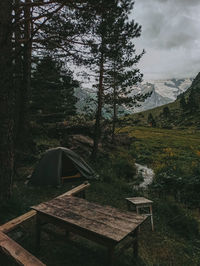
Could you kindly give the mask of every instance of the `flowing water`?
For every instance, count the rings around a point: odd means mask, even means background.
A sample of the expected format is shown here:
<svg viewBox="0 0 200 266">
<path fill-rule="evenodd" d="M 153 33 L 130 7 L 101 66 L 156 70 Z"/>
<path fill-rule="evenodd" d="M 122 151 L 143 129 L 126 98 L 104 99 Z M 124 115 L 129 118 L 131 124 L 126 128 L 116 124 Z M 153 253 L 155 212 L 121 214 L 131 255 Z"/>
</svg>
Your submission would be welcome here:
<svg viewBox="0 0 200 266">
<path fill-rule="evenodd" d="M 146 167 L 148 166 L 141 165 L 136 163 L 136 167 L 137 169 L 138 175 L 142 175 L 142 176 L 144 179 L 144 181 L 137 187 L 141 188 L 145 188 L 152 183 L 154 175 L 154 171 L 150 168 Z"/>
</svg>

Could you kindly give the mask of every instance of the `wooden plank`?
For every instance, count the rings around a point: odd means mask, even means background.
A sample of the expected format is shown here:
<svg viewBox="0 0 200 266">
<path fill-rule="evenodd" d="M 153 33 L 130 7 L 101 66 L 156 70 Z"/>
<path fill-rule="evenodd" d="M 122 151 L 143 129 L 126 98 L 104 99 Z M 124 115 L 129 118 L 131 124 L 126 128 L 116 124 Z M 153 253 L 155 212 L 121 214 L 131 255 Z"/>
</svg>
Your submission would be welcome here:
<svg viewBox="0 0 200 266">
<path fill-rule="evenodd" d="M 24 222 L 28 220 L 36 215 L 36 211 L 32 210 L 28 212 L 10 221 L 6 223 L 1 226 L 0 227 L 0 231 L 4 232 L 2 233 L 7 233 L 14 229 L 18 226 Z"/>
<path fill-rule="evenodd" d="M 135 205 L 146 204 L 149 206 L 149 204 L 151 204 L 154 202 L 150 200 L 143 197 L 133 197 L 131 198 L 127 198 L 125 199 Z"/>
<path fill-rule="evenodd" d="M 132 212 L 124 211 L 124 210 L 122 211 L 113 207 L 109 206 L 103 206 L 92 202 L 85 201 L 84 199 L 72 197 L 70 198 L 66 197 L 62 197 L 62 201 L 65 201 L 67 206 L 67 204 L 70 204 L 70 201 L 73 201 L 73 205 L 82 205 L 86 207 L 87 209 L 89 208 L 95 210 L 97 213 L 97 211 L 116 218 L 124 219 L 130 222 L 134 221 L 135 219 L 138 223 L 139 222 L 146 216 L 140 215 L 138 215 Z M 50 200 L 48 203 L 51 202 Z M 54 198 L 53 201 L 55 200 Z M 87 202 L 87 204 L 85 203 Z"/>
<path fill-rule="evenodd" d="M 114 215 L 109 214 L 111 213 L 104 212 L 102 207 L 98 209 L 99 208 L 93 208 L 93 204 L 91 202 L 89 205 L 84 203 L 86 202 L 78 199 L 75 199 L 75 201 L 73 197 L 66 200 L 66 198 L 55 199 L 48 202 L 48 205 L 53 207 L 52 208 L 56 207 L 62 209 L 66 208 L 76 214 L 78 214 L 85 218 L 89 218 L 88 219 L 97 221 L 110 226 L 114 229 L 128 233 L 136 228 L 140 222 L 141 221 L 143 221 L 143 217 L 138 218 L 137 214 L 130 220 L 120 216 L 123 213 L 118 211 L 118 216 Z"/>
<path fill-rule="evenodd" d="M 73 196 L 83 191 L 90 186 L 90 183 L 86 182 L 84 182 L 84 183 L 74 188 L 69 191 L 68 191 L 63 194 L 58 196 L 57 198 L 60 198 L 66 196 Z"/>
<path fill-rule="evenodd" d="M 4 233 L 0 232 L 0 248 L 3 252 L 14 260 L 18 265 L 27 266 L 46 266 L 43 263 L 30 253 L 27 251 L 17 243 L 10 238 L 6 235 Z"/>
<path fill-rule="evenodd" d="M 63 180 L 68 179 L 79 178 L 82 176 L 80 175 L 82 174 L 78 173 L 76 175 L 68 176 L 64 176 L 60 178 Z"/>
<path fill-rule="evenodd" d="M 32 218 L 36 215 L 36 211 L 34 210 L 32 210 L 28 212 L 18 217 L 17 217 L 10 221 L 0 226 L 0 231 L 4 232 L 2 233 L 7 233 L 14 229 L 21 224 L 26 221 Z M 63 194 L 57 197 L 59 198 L 65 196 L 70 196 L 75 195 L 83 191 L 91 185 L 87 182 L 84 183 Z"/>
<path fill-rule="evenodd" d="M 119 242 L 118 241 L 122 239 L 121 238 L 118 233 L 117 236 L 115 230 L 111 227 L 98 222 L 98 221 L 91 220 L 87 218 L 82 217 L 80 214 L 76 214 L 69 210 L 62 209 L 54 207 L 54 208 L 51 207 L 45 204 L 40 204 L 40 209 L 36 209 L 36 207 L 34 207 L 37 211 L 55 218 L 55 219 L 59 220 L 63 223 L 69 224 L 73 226 L 73 225 L 80 228 L 82 230 L 95 233 L 97 235 L 102 236 L 111 240 Z"/>
</svg>

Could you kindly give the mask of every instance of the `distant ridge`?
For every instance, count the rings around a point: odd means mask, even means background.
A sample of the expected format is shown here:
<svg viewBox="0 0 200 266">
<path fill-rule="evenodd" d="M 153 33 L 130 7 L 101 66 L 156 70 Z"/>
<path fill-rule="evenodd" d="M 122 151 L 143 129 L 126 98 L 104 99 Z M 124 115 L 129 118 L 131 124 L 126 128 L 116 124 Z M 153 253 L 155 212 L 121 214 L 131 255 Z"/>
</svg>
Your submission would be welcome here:
<svg viewBox="0 0 200 266">
<path fill-rule="evenodd" d="M 129 109 L 122 108 L 124 114 L 127 113 L 136 113 L 147 110 L 155 108 L 175 101 L 179 95 L 185 92 L 191 85 L 193 78 L 183 78 L 179 79 L 174 78 L 170 79 L 154 80 L 145 81 L 137 86 L 133 87 L 132 95 L 139 94 L 143 94 L 150 93 L 150 97 L 149 97 L 143 102 L 137 104 L 140 106 L 135 107 L 127 108 Z M 78 98 L 77 107 L 78 112 L 83 113 L 88 113 L 89 108 L 93 113 L 95 110 L 95 105 L 96 93 L 91 89 L 84 89 L 78 88 L 74 91 L 77 98 Z"/>
<path fill-rule="evenodd" d="M 175 101 L 179 95 L 186 91 L 191 85 L 193 78 L 183 78 L 179 79 L 173 78 L 172 79 L 154 80 L 145 81 L 137 87 L 134 89 L 139 93 L 143 93 L 152 92 L 151 96 L 146 99 L 144 103 L 141 103 L 139 107 L 132 108 L 132 112 L 139 112 L 150 109 L 170 103 Z"/>
<path fill-rule="evenodd" d="M 183 89 L 183 92 L 179 94 L 177 98 L 174 102 L 170 103 L 151 109 L 140 112 L 129 116 L 132 124 L 143 126 L 152 126 L 152 123 L 149 122 L 151 116 L 151 121 L 153 118 L 153 125 L 156 127 L 167 128 L 171 129 L 172 128 L 183 128 L 192 127 L 200 130 L 200 73 L 193 79 L 191 86 L 187 89 Z"/>
</svg>

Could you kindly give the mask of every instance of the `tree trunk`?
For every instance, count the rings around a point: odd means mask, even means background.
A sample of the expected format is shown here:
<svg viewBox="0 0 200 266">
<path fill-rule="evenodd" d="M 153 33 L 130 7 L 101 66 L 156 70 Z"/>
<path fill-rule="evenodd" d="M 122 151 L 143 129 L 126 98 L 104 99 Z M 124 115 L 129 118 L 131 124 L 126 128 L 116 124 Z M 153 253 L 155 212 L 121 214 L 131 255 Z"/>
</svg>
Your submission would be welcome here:
<svg viewBox="0 0 200 266">
<path fill-rule="evenodd" d="M 28 5 L 25 5 L 24 10 L 24 18 L 25 22 L 24 29 L 24 38 L 25 40 L 23 52 L 23 76 L 22 85 L 20 91 L 20 101 L 19 112 L 18 129 L 17 140 L 18 146 L 26 148 L 28 140 L 28 112 L 29 114 L 28 106 L 28 102 L 30 90 L 31 74 L 31 57 L 32 49 L 31 28 L 31 13 L 30 6 L 31 0 L 27 0 L 24 2 Z"/>
<path fill-rule="evenodd" d="M 14 81 L 15 93 L 16 97 L 15 116 L 15 142 L 18 138 L 20 126 L 19 118 L 20 114 L 19 115 L 21 103 L 21 92 L 23 77 L 23 56 L 22 54 L 23 48 L 20 42 L 20 39 L 22 39 L 22 33 L 20 23 L 21 10 L 20 7 L 20 0 L 15 0 L 15 7 L 14 12 L 15 12 L 14 35 L 15 40 L 14 47 L 15 54 L 14 55 L 15 58 L 14 63 L 14 74 L 15 72 Z"/>
<path fill-rule="evenodd" d="M 102 115 L 103 97 L 103 83 L 104 65 L 104 58 L 103 51 L 101 51 L 100 66 L 99 75 L 99 79 L 98 96 L 98 103 L 96 115 L 95 126 L 94 131 L 94 135 L 93 139 L 94 141 L 92 155 L 92 159 L 95 159 L 97 155 L 98 151 L 98 146 L 101 135 L 101 123 Z"/>
<path fill-rule="evenodd" d="M 11 42 L 12 34 L 12 1 L 5 0 L 1 0 L 0 3 L 0 119 L 1 123 L 0 130 L 0 200 L 1 202 L 11 196 L 12 190 L 13 167 L 14 155 L 14 146 L 13 142 L 14 134 L 14 110 L 15 102 L 13 82 L 12 67 L 12 40 Z"/>
<path fill-rule="evenodd" d="M 115 141 L 115 132 L 117 117 L 117 111 L 116 96 L 116 86 L 114 84 L 114 92 L 113 107 L 113 114 L 112 129 L 112 142 L 114 145 Z"/>
<path fill-rule="evenodd" d="M 114 145 L 115 141 L 115 132 L 117 117 L 117 102 L 115 101 L 117 101 L 116 97 L 117 99 L 117 94 L 116 81 L 115 74 L 116 68 L 114 63 L 114 75 L 113 90 L 113 114 L 112 129 L 112 142 Z"/>
</svg>

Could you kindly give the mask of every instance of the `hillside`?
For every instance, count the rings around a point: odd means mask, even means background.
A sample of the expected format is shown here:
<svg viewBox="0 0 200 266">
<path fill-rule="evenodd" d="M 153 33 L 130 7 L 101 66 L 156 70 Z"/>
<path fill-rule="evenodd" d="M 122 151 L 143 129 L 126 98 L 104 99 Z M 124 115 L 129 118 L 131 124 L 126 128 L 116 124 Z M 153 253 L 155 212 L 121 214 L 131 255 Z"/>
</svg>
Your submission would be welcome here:
<svg viewBox="0 0 200 266">
<path fill-rule="evenodd" d="M 132 112 L 139 112 L 154 108 L 160 106 L 173 102 L 177 99 L 178 95 L 179 95 L 186 91 L 191 85 L 193 78 L 187 78 L 177 79 L 173 78 L 171 79 L 155 80 L 151 80 L 145 81 L 140 84 L 136 87 L 134 89 L 134 94 L 141 93 L 143 94 L 151 92 L 151 96 L 149 97 L 142 103 L 138 107 L 134 107 L 131 111 Z"/>
<path fill-rule="evenodd" d="M 189 88 L 184 92 L 179 95 L 176 101 L 145 111 L 135 114 L 131 115 L 126 118 L 131 123 L 142 126 L 152 126 L 152 120 L 153 122 L 153 126 L 164 128 L 178 128 L 191 127 L 200 128 L 200 118 L 199 120 L 200 114 L 200 72 L 194 80 Z"/>
</svg>

